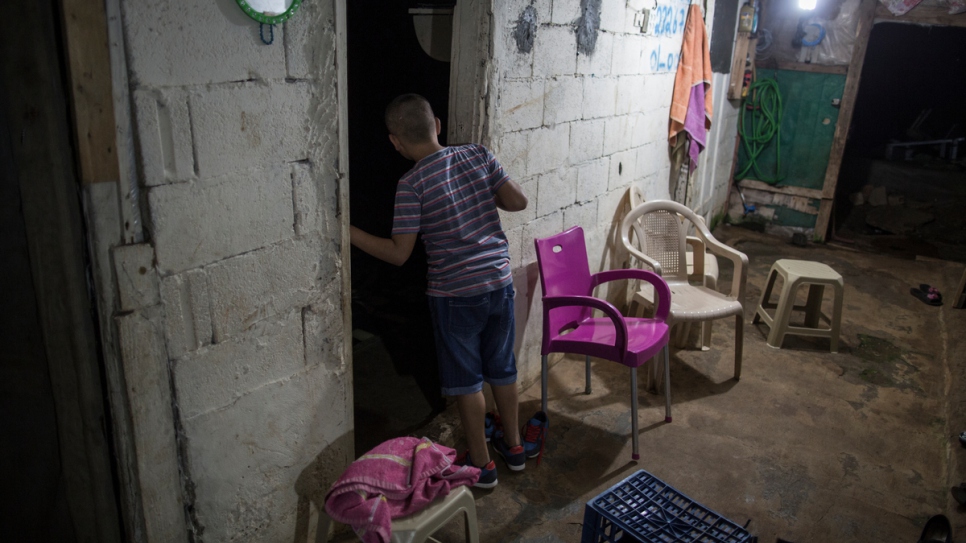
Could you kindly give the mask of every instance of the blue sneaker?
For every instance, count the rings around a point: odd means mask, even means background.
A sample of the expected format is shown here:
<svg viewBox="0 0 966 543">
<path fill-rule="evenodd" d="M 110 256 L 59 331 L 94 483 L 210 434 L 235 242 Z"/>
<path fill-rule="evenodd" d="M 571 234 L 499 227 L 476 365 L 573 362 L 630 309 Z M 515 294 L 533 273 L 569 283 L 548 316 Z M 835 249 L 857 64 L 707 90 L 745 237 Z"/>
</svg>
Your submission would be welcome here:
<svg viewBox="0 0 966 543">
<path fill-rule="evenodd" d="M 523 448 L 527 458 L 537 458 L 539 466 L 549 428 L 549 421 L 545 411 L 538 411 L 526 424 L 523 429 Z"/>
<path fill-rule="evenodd" d="M 494 433 L 502 428 L 499 415 L 492 412 L 487 412 L 485 416 L 485 438 L 486 442 L 490 442 Z"/>
<path fill-rule="evenodd" d="M 488 489 L 494 488 L 498 482 L 495 462 L 492 460 L 483 467 L 478 467 L 480 470 L 480 476 L 478 480 L 473 486 L 477 488 Z M 469 451 L 467 451 L 457 458 L 454 464 L 464 466 L 475 466 L 470 458 Z"/>
<path fill-rule="evenodd" d="M 496 453 L 503 457 L 506 462 L 508 467 L 513 471 L 522 471 L 525 467 L 526 456 L 522 445 L 511 447 L 506 444 L 502 430 L 494 434 L 493 446 Z"/>
</svg>

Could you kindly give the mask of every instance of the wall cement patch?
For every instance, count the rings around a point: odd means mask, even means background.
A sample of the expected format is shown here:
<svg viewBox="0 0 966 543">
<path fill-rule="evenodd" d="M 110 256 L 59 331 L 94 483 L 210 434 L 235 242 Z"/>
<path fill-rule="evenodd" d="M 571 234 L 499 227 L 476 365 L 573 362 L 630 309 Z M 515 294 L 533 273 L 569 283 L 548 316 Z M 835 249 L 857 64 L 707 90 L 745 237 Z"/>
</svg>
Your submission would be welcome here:
<svg viewBox="0 0 966 543">
<path fill-rule="evenodd" d="M 513 36 L 519 53 L 527 54 L 533 49 L 537 28 L 537 16 L 536 9 L 532 5 L 526 7 L 521 14 L 514 27 Z"/>
<path fill-rule="evenodd" d="M 589 55 L 595 51 L 600 24 L 601 0 L 581 0 L 580 5 L 580 17 L 576 23 L 577 51 L 582 54 Z"/>
</svg>

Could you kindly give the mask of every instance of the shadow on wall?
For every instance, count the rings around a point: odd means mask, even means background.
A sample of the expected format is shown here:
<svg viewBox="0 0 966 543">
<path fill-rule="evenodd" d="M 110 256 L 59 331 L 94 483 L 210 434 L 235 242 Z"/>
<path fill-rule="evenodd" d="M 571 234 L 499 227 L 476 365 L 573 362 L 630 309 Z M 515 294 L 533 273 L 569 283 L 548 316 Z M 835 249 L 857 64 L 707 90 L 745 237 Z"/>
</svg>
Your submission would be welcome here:
<svg viewBox="0 0 966 543">
<path fill-rule="evenodd" d="M 354 459 L 352 454 L 354 441 L 354 432 L 348 432 L 338 438 L 320 452 L 316 457 L 300 474 L 295 483 L 295 490 L 298 496 L 298 501 L 294 539 L 295 543 L 323 542 L 328 540 L 328 523 L 320 523 L 319 519 L 325 517 L 324 508 L 325 497 L 332 485 Z"/>
</svg>

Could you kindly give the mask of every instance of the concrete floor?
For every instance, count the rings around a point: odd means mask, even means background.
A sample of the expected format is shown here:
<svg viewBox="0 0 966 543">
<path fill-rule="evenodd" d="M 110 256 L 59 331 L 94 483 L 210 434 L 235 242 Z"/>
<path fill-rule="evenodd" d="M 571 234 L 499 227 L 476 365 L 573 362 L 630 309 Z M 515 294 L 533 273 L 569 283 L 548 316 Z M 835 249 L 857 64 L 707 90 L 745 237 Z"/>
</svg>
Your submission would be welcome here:
<svg viewBox="0 0 966 543">
<path fill-rule="evenodd" d="M 966 426 L 966 310 L 952 309 L 951 296 L 965 268 L 958 263 L 901 259 L 821 245 L 802 248 L 747 230 L 723 225 L 714 234 L 750 258 L 746 299 L 743 373 L 740 383 L 733 380 L 733 319 L 715 322 L 712 351 L 671 350 L 673 423 L 664 423 L 664 397 L 642 392 L 640 414 L 641 461 L 631 461 L 628 373 L 625 367 L 603 361 L 593 362 L 593 394 L 583 395 L 583 362 L 579 357 L 567 357 L 551 368 L 549 414 L 552 427 L 541 466 L 530 460 L 524 473 L 511 473 L 498 458 L 499 485 L 491 491 L 475 490 L 482 541 L 579 542 L 585 502 L 641 468 L 735 522 L 766 543 L 780 538 L 794 542 L 916 542 L 928 517 L 943 512 L 953 521 L 955 540 L 966 541 L 966 512 L 950 496 L 949 487 L 966 480 L 966 451 L 955 438 Z M 845 298 L 839 354 L 828 353 L 829 340 L 788 337 L 780 350 L 765 345 L 766 326 L 750 324 L 770 265 L 778 258 L 824 261 L 845 278 Z M 452 446 L 458 433 L 457 415 L 453 406 L 417 433 Z M 908 293 L 921 282 L 937 286 L 948 296 L 943 307 L 926 306 Z M 527 415 L 539 408 L 540 382 L 521 393 L 521 412 Z M 455 522 L 436 536 L 443 541 L 462 541 L 461 529 Z M 731 271 L 723 268 L 721 285 Z"/>
</svg>

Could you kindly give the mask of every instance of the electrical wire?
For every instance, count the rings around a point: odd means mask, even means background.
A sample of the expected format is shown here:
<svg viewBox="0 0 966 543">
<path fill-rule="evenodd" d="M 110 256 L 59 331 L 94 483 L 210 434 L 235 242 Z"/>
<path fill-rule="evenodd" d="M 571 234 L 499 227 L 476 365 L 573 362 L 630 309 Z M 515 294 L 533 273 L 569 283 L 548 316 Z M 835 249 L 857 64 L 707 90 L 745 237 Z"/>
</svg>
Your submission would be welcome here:
<svg viewBox="0 0 966 543">
<path fill-rule="evenodd" d="M 739 133 L 747 161 L 743 168 L 735 174 L 735 180 L 745 179 L 749 172 L 753 169 L 757 180 L 771 184 L 775 184 L 783 179 L 781 172 L 781 159 L 780 148 L 783 108 L 777 80 L 769 78 L 754 80 L 749 87 L 742 109 L 739 122 Z M 768 177 L 760 169 L 757 161 L 762 152 L 768 147 L 773 139 L 776 143 L 775 148 L 776 163 L 774 177 Z"/>
</svg>

